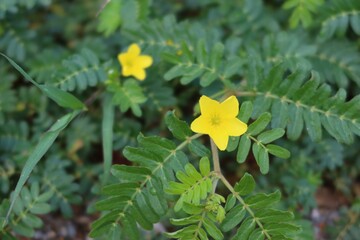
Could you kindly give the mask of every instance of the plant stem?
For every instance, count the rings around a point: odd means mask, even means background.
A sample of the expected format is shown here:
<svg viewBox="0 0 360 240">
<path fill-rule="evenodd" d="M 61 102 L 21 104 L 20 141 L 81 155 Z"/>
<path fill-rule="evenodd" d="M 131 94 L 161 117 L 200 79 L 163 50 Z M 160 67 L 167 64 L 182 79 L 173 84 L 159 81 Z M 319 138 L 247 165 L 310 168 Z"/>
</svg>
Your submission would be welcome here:
<svg viewBox="0 0 360 240">
<path fill-rule="evenodd" d="M 218 176 L 222 175 L 219 161 L 219 156 L 217 147 L 212 139 L 210 137 L 211 149 L 212 153 L 212 157 L 214 169 L 215 174 Z M 219 178 L 216 178 L 213 183 L 213 193 L 215 193 L 215 192 Z"/>
<path fill-rule="evenodd" d="M 212 155 L 214 167 L 214 171 L 218 174 L 221 174 L 221 170 L 219 162 L 219 158 L 218 151 L 217 147 L 212 139 L 210 137 L 211 147 Z"/>
</svg>

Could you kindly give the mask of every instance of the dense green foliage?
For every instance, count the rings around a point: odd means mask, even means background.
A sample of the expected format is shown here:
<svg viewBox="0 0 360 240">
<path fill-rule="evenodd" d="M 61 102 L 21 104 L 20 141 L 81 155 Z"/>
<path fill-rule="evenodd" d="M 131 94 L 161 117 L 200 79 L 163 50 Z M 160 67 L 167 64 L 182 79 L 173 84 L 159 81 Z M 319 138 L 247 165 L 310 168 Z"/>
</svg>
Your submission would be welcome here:
<svg viewBox="0 0 360 240">
<path fill-rule="evenodd" d="M 320 187 L 329 186 L 345 198 L 347 204 L 336 210 L 340 217 L 335 228 L 325 228 L 329 239 L 352 239 L 359 234 L 359 192 L 356 187 L 360 176 L 359 146 L 360 124 L 360 0 L 256 0 L 229 1 L 213 0 L 185 1 L 115 0 L 108 1 L 0 0 L 0 239 L 15 239 L 21 236 L 31 238 L 43 225 L 42 215 L 58 213 L 65 218 L 74 217 L 73 206 L 83 204 L 81 211 L 96 218 L 87 234 L 94 239 L 235 239 L 315 239 L 314 230 L 309 219 L 313 210 L 321 207 L 315 196 Z M 247 132 L 241 136 L 230 137 L 226 151 L 219 153 L 207 136 L 193 133 L 189 125 L 200 112 L 198 101 L 203 94 L 221 102 L 233 94 L 240 102 L 238 118 L 249 126 Z M 131 43 L 139 44 L 142 54 L 152 57 L 153 63 L 146 71 L 146 79 L 140 82 L 134 77 L 124 77 L 117 55 L 126 51 Z M 155 224 L 161 224 L 163 231 L 154 230 Z"/>
</svg>

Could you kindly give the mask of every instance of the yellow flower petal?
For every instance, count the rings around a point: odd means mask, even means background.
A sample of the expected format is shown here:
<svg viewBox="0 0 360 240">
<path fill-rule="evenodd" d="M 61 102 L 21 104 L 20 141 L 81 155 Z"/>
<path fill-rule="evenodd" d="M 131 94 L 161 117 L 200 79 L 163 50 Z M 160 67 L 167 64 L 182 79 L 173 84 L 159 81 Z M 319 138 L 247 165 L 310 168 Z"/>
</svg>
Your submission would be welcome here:
<svg viewBox="0 0 360 240">
<path fill-rule="evenodd" d="M 140 67 L 141 66 L 142 68 L 146 68 L 152 65 L 153 61 L 152 57 L 144 55 L 143 56 L 139 56 L 137 60 Z"/>
<path fill-rule="evenodd" d="M 201 115 L 192 122 L 190 128 L 191 126 L 191 130 L 195 132 L 204 134 L 208 133 L 210 126 L 208 119 Z"/>
<path fill-rule="evenodd" d="M 132 69 L 132 75 L 139 80 L 141 80 L 141 81 L 145 79 L 146 75 L 145 70 L 142 68 L 138 68 L 136 67 Z"/>
<path fill-rule="evenodd" d="M 133 75 L 132 74 L 132 69 L 130 67 L 124 66 L 122 68 L 122 75 L 126 77 L 129 76 Z"/>
<path fill-rule="evenodd" d="M 213 131 L 208 135 L 213 139 L 214 142 L 221 151 L 224 151 L 226 148 L 228 144 L 229 135 L 224 131 L 220 130 L 222 129 L 218 129 Z"/>
<path fill-rule="evenodd" d="M 224 117 L 235 117 L 238 115 L 239 109 L 239 103 L 236 97 L 234 96 L 232 96 L 228 98 L 220 104 L 220 107 Z"/>
<path fill-rule="evenodd" d="M 230 136 L 239 136 L 243 134 L 247 131 L 247 124 L 244 123 L 240 120 L 236 118 L 230 118 L 232 119 L 227 119 L 226 122 L 223 123 L 222 127 L 225 132 Z"/>
<path fill-rule="evenodd" d="M 118 60 L 122 66 L 123 66 L 126 61 L 127 57 L 127 54 L 125 53 L 120 53 L 122 54 L 118 54 Z"/>
<path fill-rule="evenodd" d="M 202 95 L 199 101 L 201 114 L 204 115 L 211 115 L 217 108 L 218 110 L 220 103 L 216 101 L 204 95 Z"/>
<path fill-rule="evenodd" d="M 139 46 L 136 44 L 131 44 L 129 48 L 128 47 L 128 52 L 126 53 L 137 56 L 140 55 L 141 50 Z"/>
</svg>

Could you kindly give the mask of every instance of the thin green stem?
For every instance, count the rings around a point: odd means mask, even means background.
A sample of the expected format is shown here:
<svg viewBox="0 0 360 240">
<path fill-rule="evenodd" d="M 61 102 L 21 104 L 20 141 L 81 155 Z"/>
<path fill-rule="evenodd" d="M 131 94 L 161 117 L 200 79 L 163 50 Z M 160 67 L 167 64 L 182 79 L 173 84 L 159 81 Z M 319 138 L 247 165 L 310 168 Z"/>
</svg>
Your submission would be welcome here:
<svg viewBox="0 0 360 240">
<path fill-rule="evenodd" d="M 212 139 L 210 138 L 211 147 L 214 170 L 215 175 L 221 175 L 221 170 L 219 160 L 219 156 L 217 147 Z M 215 192 L 219 178 L 218 177 L 214 179 L 213 186 L 213 193 L 215 193 Z"/>
<path fill-rule="evenodd" d="M 214 171 L 218 174 L 221 174 L 221 170 L 219 162 L 219 158 L 218 151 L 217 147 L 212 139 L 210 137 L 211 147 L 212 155 L 214 167 Z"/>
</svg>

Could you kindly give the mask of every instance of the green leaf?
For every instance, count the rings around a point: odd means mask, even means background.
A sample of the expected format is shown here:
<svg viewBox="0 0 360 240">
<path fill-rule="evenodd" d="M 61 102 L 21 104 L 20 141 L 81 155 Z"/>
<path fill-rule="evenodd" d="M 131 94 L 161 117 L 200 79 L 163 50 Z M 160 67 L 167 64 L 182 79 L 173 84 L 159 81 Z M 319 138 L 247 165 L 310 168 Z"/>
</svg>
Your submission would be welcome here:
<svg viewBox="0 0 360 240">
<path fill-rule="evenodd" d="M 33 228 L 40 228 L 43 224 L 42 220 L 38 217 L 30 214 L 26 214 L 22 219 L 22 222 L 26 225 Z"/>
<path fill-rule="evenodd" d="M 231 230 L 236 226 L 242 221 L 246 214 L 246 209 L 241 205 L 237 205 L 237 206 L 231 209 L 226 215 L 226 216 L 221 225 L 221 229 L 225 232 L 227 232 Z"/>
<path fill-rule="evenodd" d="M 270 107 L 272 103 L 272 99 L 262 95 L 261 95 L 257 97 L 256 98 L 254 102 L 254 107 L 253 111 L 252 118 L 256 118 L 261 116 L 260 115 L 265 113 Z"/>
<path fill-rule="evenodd" d="M 211 154 L 210 150 L 202 144 L 197 140 L 192 140 L 188 145 L 189 150 L 196 155 L 200 157 L 206 156 L 210 156 Z"/>
<path fill-rule="evenodd" d="M 256 87 L 260 81 L 260 79 L 264 79 L 263 78 L 262 64 L 259 62 L 263 61 L 259 59 L 260 57 L 258 56 L 257 58 L 255 57 L 250 58 L 248 61 L 248 67 L 247 72 L 248 70 L 246 77 L 249 79 L 248 84 L 250 89 L 252 89 L 256 88 Z M 253 50 L 250 50 L 249 53 L 252 54 L 257 55 Z"/>
<path fill-rule="evenodd" d="M 272 90 L 278 88 L 279 84 L 280 85 L 284 75 L 285 67 L 283 63 L 278 63 L 280 64 L 276 64 L 273 68 L 272 67 L 266 79 L 261 82 L 261 87 L 267 89 Z M 268 99 L 270 98 L 268 96 L 264 96 Z"/>
<path fill-rule="evenodd" d="M 243 177 L 241 179 L 234 187 L 234 190 L 239 193 L 238 194 L 243 196 L 244 195 L 250 194 L 255 188 L 256 184 L 254 179 L 251 174 L 247 173 L 245 173 Z"/>
<path fill-rule="evenodd" d="M 195 214 L 201 214 L 203 211 L 203 207 L 201 206 L 197 206 L 193 204 L 187 203 L 185 201 L 183 209 L 187 214 L 197 215 Z"/>
<path fill-rule="evenodd" d="M 200 39 L 197 43 L 196 50 L 196 56 L 197 62 L 204 65 L 205 67 L 207 64 L 207 57 L 206 59 L 207 53 L 205 47 L 205 43 L 204 39 Z"/>
<path fill-rule="evenodd" d="M 255 157 L 257 163 L 260 168 L 261 173 L 263 174 L 267 174 L 269 170 L 269 158 L 267 149 L 266 149 L 258 144 L 258 143 L 254 144 L 253 145 L 253 153 Z"/>
<path fill-rule="evenodd" d="M 35 183 L 31 184 L 31 188 L 30 190 L 31 194 L 31 198 L 34 199 L 36 198 L 37 199 L 40 192 L 40 189 L 39 182 L 33 182 Z"/>
<path fill-rule="evenodd" d="M 188 137 L 192 135 L 192 131 L 190 129 L 187 123 L 184 121 L 179 120 L 176 116 L 174 111 L 170 112 L 170 111 L 166 114 L 165 118 L 165 122 L 169 129 L 176 138 L 180 140 L 186 140 L 187 138 Z"/>
<path fill-rule="evenodd" d="M 248 239 L 249 240 L 264 240 L 265 238 L 264 234 L 262 233 L 261 229 L 257 229 L 251 233 Z"/>
<path fill-rule="evenodd" d="M 257 212 L 257 216 L 259 220 L 263 223 L 287 222 L 291 221 L 294 217 L 294 215 L 290 212 L 286 211 L 282 211 L 273 209 L 264 209 L 261 211 Z"/>
<path fill-rule="evenodd" d="M 250 124 L 248 128 L 247 133 L 252 135 L 254 136 L 258 134 L 266 128 L 266 127 L 270 122 L 271 118 L 271 114 L 266 112 L 262 114 L 261 114 L 257 120 L 251 124 Z"/>
<path fill-rule="evenodd" d="M 210 162 L 208 158 L 206 157 L 202 157 L 200 160 L 199 166 L 200 172 L 202 175 L 203 176 L 208 176 L 210 172 Z"/>
<path fill-rule="evenodd" d="M 200 84 L 202 87 L 206 87 L 208 86 L 218 78 L 218 73 L 214 72 L 206 72 L 200 79 Z"/>
<path fill-rule="evenodd" d="M 181 62 L 181 60 L 178 55 L 177 55 L 170 53 L 166 52 L 162 52 L 161 55 L 161 56 L 164 60 L 174 64 L 180 64 Z"/>
<path fill-rule="evenodd" d="M 20 214 L 24 211 L 25 207 L 23 202 L 21 198 L 19 197 L 17 201 L 15 202 L 13 212 L 14 210 L 15 214 L 20 215 L 22 215 Z"/>
<path fill-rule="evenodd" d="M 115 210 L 108 213 L 107 213 L 101 218 L 94 221 L 91 226 L 92 229 L 90 233 L 89 234 L 90 237 L 98 237 L 109 231 L 109 229 L 113 227 L 115 225 L 111 224 L 107 224 L 107 223 L 116 221 L 118 219 L 119 215 L 121 212 L 121 210 Z"/>
<path fill-rule="evenodd" d="M 183 55 L 187 58 L 188 62 L 193 62 L 194 56 L 192 52 L 189 47 L 192 47 L 184 40 L 182 40 L 181 43 L 181 50 L 183 51 Z"/>
<path fill-rule="evenodd" d="M 34 203 L 30 209 L 30 212 L 34 214 L 45 214 L 50 212 L 51 210 L 51 206 L 49 204 L 45 203 L 35 203 L 35 205 Z"/>
<path fill-rule="evenodd" d="M 175 182 L 169 182 L 169 186 L 165 190 L 167 193 L 175 195 L 180 195 L 184 193 L 186 191 L 191 187 L 191 185 L 183 184 Z"/>
<path fill-rule="evenodd" d="M 20 235 L 30 238 L 30 237 L 34 236 L 35 231 L 30 227 L 26 225 L 23 222 L 19 222 L 16 226 L 15 228 L 14 226 L 14 231 Z"/>
<path fill-rule="evenodd" d="M 228 145 L 227 146 L 226 151 L 230 152 L 233 151 L 238 147 L 239 143 L 239 137 L 230 136 L 228 141 Z"/>
<path fill-rule="evenodd" d="M 207 218 L 204 218 L 203 221 L 204 226 L 206 230 L 209 234 L 212 237 L 216 240 L 222 240 L 224 237 L 222 233 L 219 229 L 212 221 Z"/>
<path fill-rule="evenodd" d="M 175 225 L 176 226 L 182 226 L 186 225 L 193 224 L 200 222 L 202 220 L 201 215 L 193 215 L 185 218 L 177 219 L 171 218 L 170 220 L 171 224 Z"/>
<path fill-rule="evenodd" d="M 261 133 L 257 138 L 257 140 L 264 144 L 266 144 L 274 141 L 282 137 L 285 133 L 284 129 L 278 128 L 277 128 Z"/>
<path fill-rule="evenodd" d="M 352 28 L 357 35 L 360 35 L 360 13 L 358 12 L 359 13 L 354 13 L 350 18 L 350 23 Z"/>
<path fill-rule="evenodd" d="M 290 157 L 291 154 L 290 153 L 288 150 L 277 145 L 269 144 L 270 145 L 266 145 L 266 147 L 269 153 L 280 158 L 286 159 Z"/>
<path fill-rule="evenodd" d="M 269 234 L 287 234 L 297 232 L 301 230 L 302 229 L 298 226 L 292 224 L 286 223 L 271 223 L 266 225 L 266 228 Z"/>
<path fill-rule="evenodd" d="M 169 70 L 164 74 L 164 79 L 168 81 L 180 76 L 183 75 L 184 72 L 186 72 L 186 66 L 182 65 L 178 64 L 180 65 L 176 65 Z"/>
<path fill-rule="evenodd" d="M 202 179 L 202 175 L 198 172 L 192 164 L 189 163 L 185 165 L 185 170 L 187 175 L 192 178 L 198 180 Z"/>
<path fill-rule="evenodd" d="M 224 51 L 224 46 L 223 44 L 218 42 L 213 46 L 211 50 L 210 61 L 211 64 L 210 64 L 212 68 L 219 68 L 219 67 L 221 63 L 222 58 Z"/>
<path fill-rule="evenodd" d="M 42 137 L 37 145 L 34 150 L 28 158 L 23 168 L 18 181 L 15 188 L 13 197 L 8 211 L 6 216 L 6 220 L 4 224 L 6 224 L 15 202 L 19 195 L 22 188 L 26 182 L 29 177 L 31 172 L 53 143 L 61 131 L 66 128 L 69 123 L 81 112 L 75 111 L 68 114 L 59 119 Z"/>
<path fill-rule="evenodd" d="M 112 0 L 103 4 L 107 4 L 106 5 L 102 10 L 99 16 L 99 24 L 97 28 L 98 31 L 103 32 L 105 36 L 108 36 L 115 32 L 116 30 L 121 24 L 122 23 L 121 16 L 122 0 Z"/>
<path fill-rule="evenodd" d="M 126 181 L 131 182 L 144 181 L 147 177 L 151 175 L 151 171 L 145 167 L 135 166 L 117 165 L 113 165 L 111 171 L 112 174 L 116 177 L 118 177 L 122 179 L 126 179 Z"/>
<path fill-rule="evenodd" d="M 245 162 L 246 159 L 248 155 L 251 145 L 251 141 L 249 137 L 245 133 L 240 139 L 239 146 L 237 154 L 237 162 L 241 163 Z"/>
<path fill-rule="evenodd" d="M 101 192 L 103 195 L 112 196 L 126 196 L 130 197 L 134 194 L 136 190 L 139 186 L 139 184 L 135 183 L 115 183 L 117 184 L 113 184 L 107 185 L 103 187 Z"/>
<path fill-rule="evenodd" d="M 285 128 L 286 125 L 288 121 L 288 105 L 287 103 L 280 100 L 275 100 L 271 108 L 272 116 L 271 127 L 274 128 Z"/>
<path fill-rule="evenodd" d="M 32 198 L 30 192 L 27 187 L 24 187 L 21 192 L 20 194 L 21 200 L 22 198 L 23 203 L 25 206 L 29 206 L 32 202 Z"/>
<path fill-rule="evenodd" d="M 289 108 L 289 123 L 287 127 L 287 135 L 290 140 L 296 140 L 300 135 L 303 129 L 304 121 L 303 123 L 302 115 L 303 109 L 300 107 L 295 106 L 297 105 L 290 105 Z"/>
<path fill-rule="evenodd" d="M 167 201 L 165 201 L 164 196 L 164 192 L 163 188 L 159 187 L 160 182 L 159 184 L 154 184 L 153 183 L 154 187 L 150 187 L 143 189 L 144 195 L 148 201 L 149 206 L 153 209 L 158 216 L 164 216 L 166 213 L 168 209 Z"/>
<path fill-rule="evenodd" d="M 314 141 L 320 141 L 322 137 L 322 131 L 321 120 L 319 115 L 317 112 L 305 111 L 304 111 L 303 115 L 307 131 L 308 131 L 310 138 Z"/>
<path fill-rule="evenodd" d="M 136 222 L 132 217 L 133 216 L 127 215 L 127 217 L 123 219 L 123 224 L 124 224 L 123 228 L 124 232 L 128 238 L 129 237 L 132 240 L 136 240 L 140 239 L 140 236 L 138 228 Z"/>
<path fill-rule="evenodd" d="M 204 229 L 200 228 L 199 230 L 198 228 L 198 234 L 200 238 L 200 240 L 208 240 L 208 237 Z"/>
<path fill-rule="evenodd" d="M 54 194 L 54 192 L 52 191 L 48 191 L 36 197 L 39 202 L 45 202 L 49 200 Z"/>
<path fill-rule="evenodd" d="M 120 196 L 114 196 L 116 197 L 112 197 L 101 200 L 97 202 L 95 206 L 97 210 L 103 211 L 106 210 L 123 209 L 128 203 L 129 199 L 128 197 Z"/>
<path fill-rule="evenodd" d="M 69 93 L 63 91 L 55 87 L 51 86 L 44 85 L 40 85 L 29 76 L 21 67 L 8 57 L 4 54 L 0 53 L 3 57 L 7 59 L 14 68 L 18 70 L 21 75 L 26 79 L 39 88 L 45 94 L 50 98 L 55 101 L 58 105 L 65 108 L 69 108 L 75 110 L 82 109 L 86 109 L 85 105 L 79 100 L 76 97 Z"/>
<path fill-rule="evenodd" d="M 252 114 L 253 108 L 252 102 L 250 101 L 246 101 L 242 103 L 240 109 L 238 118 L 245 123 L 247 123 L 250 118 Z"/>
<path fill-rule="evenodd" d="M 195 184 L 197 182 L 196 179 L 190 178 L 183 172 L 182 171 L 178 171 L 177 173 L 176 171 L 176 176 L 178 180 L 187 185 L 191 186 Z"/>
<path fill-rule="evenodd" d="M 141 207 L 134 203 L 135 204 L 134 207 L 132 207 L 130 212 L 124 216 L 123 221 L 123 222 L 129 219 L 129 216 L 134 218 L 132 219 L 139 224 L 142 228 L 146 230 L 150 230 L 153 228 L 153 224 L 152 223 L 149 219 L 147 215 L 145 218 L 145 213 L 142 213 Z"/>
<path fill-rule="evenodd" d="M 114 114 L 114 107 L 111 102 L 113 97 L 109 95 L 105 95 L 103 102 L 103 109 L 102 130 L 102 145 L 103 149 L 104 165 L 104 184 L 107 182 L 109 177 L 112 163 L 113 140 L 113 136 Z"/>
<path fill-rule="evenodd" d="M 184 85 L 188 84 L 189 83 L 195 79 L 199 77 L 204 73 L 205 69 L 202 68 L 196 65 L 192 65 L 194 66 L 189 67 L 186 72 L 180 80 L 180 82 Z"/>
<path fill-rule="evenodd" d="M 228 78 L 234 75 L 239 72 L 240 72 L 241 66 L 243 65 L 244 61 L 242 58 L 236 57 L 230 60 L 229 61 L 225 67 L 224 72 L 224 77 L 227 78 Z"/>
<path fill-rule="evenodd" d="M 129 147 L 128 145 L 123 151 L 123 155 L 129 160 L 140 165 L 150 168 L 153 168 L 157 166 L 158 162 L 161 162 L 162 160 L 161 156 L 155 154 L 147 149 Z"/>
<path fill-rule="evenodd" d="M 140 215 L 140 218 L 145 219 L 151 223 L 155 223 L 159 221 L 159 217 L 157 213 L 153 210 L 151 206 L 150 207 L 148 201 L 146 198 L 144 194 L 137 194 L 136 197 L 136 203 L 135 208 L 139 211 Z M 147 228 L 145 229 L 151 230 L 152 228 L 153 227 L 149 225 L 148 227 L 146 226 L 142 226 L 145 227 Z"/>
<path fill-rule="evenodd" d="M 249 206 L 250 208 L 255 209 L 261 209 L 272 205 L 280 200 L 281 196 L 280 190 L 279 192 L 278 190 L 274 192 L 269 194 L 264 194 L 262 193 L 251 196 L 245 199 L 245 201 Z"/>
<path fill-rule="evenodd" d="M 238 228 L 237 232 L 232 239 L 233 240 L 240 240 L 249 239 L 249 237 L 252 232 L 255 228 L 256 224 L 253 218 L 248 218 L 241 224 L 240 228 Z"/>
<path fill-rule="evenodd" d="M 40 89 L 50 98 L 55 101 L 58 105 L 65 108 L 69 108 L 74 110 L 81 109 L 86 109 L 85 105 L 73 95 L 69 93 L 52 86 L 44 85 L 40 85 Z"/>
<path fill-rule="evenodd" d="M 233 208 L 236 203 L 236 198 L 233 194 L 229 194 L 227 198 L 225 206 L 225 210 L 228 211 Z"/>
</svg>

